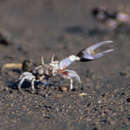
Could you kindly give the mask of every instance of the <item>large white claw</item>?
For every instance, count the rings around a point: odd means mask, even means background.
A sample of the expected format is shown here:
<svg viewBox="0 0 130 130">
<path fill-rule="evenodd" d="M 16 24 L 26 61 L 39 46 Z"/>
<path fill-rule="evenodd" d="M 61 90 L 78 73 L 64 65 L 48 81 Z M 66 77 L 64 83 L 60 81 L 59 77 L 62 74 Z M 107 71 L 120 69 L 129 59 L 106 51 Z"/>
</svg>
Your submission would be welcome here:
<svg viewBox="0 0 130 130">
<path fill-rule="evenodd" d="M 79 61 L 80 59 L 78 56 L 72 55 L 66 58 L 61 61 L 60 61 L 59 65 L 59 69 L 64 69 L 68 67 L 70 65 L 75 61 Z"/>
<path fill-rule="evenodd" d="M 104 54 L 114 51 L 114 49 L 110 49 L 103 51 L 99 53 L 95 53 L 95 50 L 100 47 L 106 44 L 109 44 L 114 42 L 112 41 L 102 41 L 104 42 L 97 43 L 87 48 L 81 50 L 81 51 L 76 55 L 80 57 L 80 61 L 88 61 L 96 59 L 101 57 L 105 55 Z"/>
</svg>

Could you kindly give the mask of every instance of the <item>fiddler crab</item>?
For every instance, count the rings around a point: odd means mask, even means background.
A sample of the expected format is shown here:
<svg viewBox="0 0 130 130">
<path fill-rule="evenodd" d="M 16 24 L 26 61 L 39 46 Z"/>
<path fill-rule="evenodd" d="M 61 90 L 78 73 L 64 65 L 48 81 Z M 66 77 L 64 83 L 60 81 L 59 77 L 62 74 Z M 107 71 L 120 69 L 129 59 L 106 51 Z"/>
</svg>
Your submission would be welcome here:
<svg viewBox="0 0 130 130">
<path fill-rule="evenodd" d="M 51 62 L 49 64 L 45 64 L 44 61 L 43 57 L 42 60 L 42 64 L 34 68 L 35 69 L 31 72 L 23 72 L 18 79 L 18 88 L 21 92 L 22 91 L 21 86 L 22 88 L 22 84 L 26 81 L 28 81 L 32 84 L 31 85 L 33 92 L 35 92 L 35 82 L 37 82 L 41 83 L 46 86 L 46 85 L 50 84 L 48 83 L 48 79 L 54 76 L 59 75 L 65 79 L 69 79 L 70 81 L 70 89 L 71 91 L 74 87 L 73 86 L 73 80 L 76 79 L 80 84 L 81 82 L 79 75 L 75 72 L 75 71 L 67 69 L 73 62 L 77 61 L 82 62 L 86 62 L 91 61 L 97 59 L 101 57 L 105 54 L 113 51 L 115 49 L 110 49 L 97 53 L 94 51 L 98 48 L 103 45 L 113 43 L 113 41 L 102 41 L 104 42 L 97 43 L 87 48 L 82 49 L 77 55 L 71 55 L 60 61 L 54 60 L 54 57 L 52 57 Z"/>
</svg>

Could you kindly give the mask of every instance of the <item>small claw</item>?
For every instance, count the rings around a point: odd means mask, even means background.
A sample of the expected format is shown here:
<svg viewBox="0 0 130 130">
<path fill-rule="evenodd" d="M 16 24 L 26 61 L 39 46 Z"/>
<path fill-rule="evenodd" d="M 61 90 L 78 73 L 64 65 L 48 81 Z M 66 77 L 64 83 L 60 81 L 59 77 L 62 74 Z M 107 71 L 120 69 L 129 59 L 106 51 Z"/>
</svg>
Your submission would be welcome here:
<svg viewBox="0 0 130 130">
<path fill-rule="evenodd" d="M 90 61 L 101 57 L 105 55 L 104 54 L 108 53 L 113 51 L 115 49 L 109 49 L 107 50 L 96 54 L 95 51 L 95 50 L 101 46 L 106 44 L 113 43 L 113 41 L 102 41 L 104 42 L 97 43 L 91 46 L 80 51 L 80 52 L 76 55 L 80 57 L 80 61 Z"/>
</svg>

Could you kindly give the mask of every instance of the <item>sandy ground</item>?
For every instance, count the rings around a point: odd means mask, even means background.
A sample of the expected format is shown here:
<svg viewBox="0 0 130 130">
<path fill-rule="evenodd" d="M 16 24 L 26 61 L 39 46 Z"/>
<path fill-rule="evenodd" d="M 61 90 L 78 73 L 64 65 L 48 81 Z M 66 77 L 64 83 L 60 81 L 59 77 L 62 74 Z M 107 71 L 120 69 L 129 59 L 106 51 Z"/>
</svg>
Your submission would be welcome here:
<svg viewBox="0 0 130 130">
<path fill-rule="evenodd" d="M 23 94 L 22 94 L 12 85 L 20 75 L 17 71 L 5 70 L 1 70 L 0 81 L 0 130 L 108 130 L 130 130 L 130 57 L 130 28 L 126 27 L 115 31 L 99 32 L 95 30 L 96 23 L 91 16 L 91 9 L 97 6 L 102 5 L 106 6 L 113 10 L 116 9 L 124 10 L 130 14 L 130 4 L 129 0 L 93 0 L 95 1 L 89 0 L 84 1 L 82 0 L 53 0 L 33 0 L 29 1 L 23 0 L 0 0 L 0 32 L 3 37 L 5 37 L 9 44 L 7 45 L 0 44 L 0 66 L 6 63 L 13 62 L 20 63 L 26 59 L 31 59 L 33 63 L 40 64 L 40 57 L 44 56 L 47 63 L 54 53 L 58 59 L 62 59 L 71 54 L 76 54 L 79 50 L 83 48 L 104 40 L 112 40 L 115 42 L 110 47 L 116 49 L 113 53 L 93 62 L 83 63 L 74 63 L 70 68 L 77 71 L 77 72 L 81 77 L 83 89 L 78 88 L 77 84 L 75 86 L 76 90 L 71 92 L 62 92 L 59 90 L 59 86 L 43 87 L 39 87 L 38 94 L 32 94 L 30 89 Z"/>
</svg>

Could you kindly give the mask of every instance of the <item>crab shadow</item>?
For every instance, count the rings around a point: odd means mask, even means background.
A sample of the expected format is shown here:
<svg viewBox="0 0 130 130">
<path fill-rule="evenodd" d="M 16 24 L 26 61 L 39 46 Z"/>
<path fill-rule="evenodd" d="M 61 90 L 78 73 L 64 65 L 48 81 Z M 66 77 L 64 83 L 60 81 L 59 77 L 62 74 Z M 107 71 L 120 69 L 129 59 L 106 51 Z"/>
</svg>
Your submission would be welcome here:
<svg viewBox="0 0 130 130">
<path fill-rule="evenodd" d="M 58 84 L 55 80 L 54 82 L 51 82 L 47 85 L 43 84 L 40 82 L 35 82 L 34 84 L 36 91 L 35 93 L 38 94 L 40 89 L 40 88 L 44 87 L 44 89 L 51 89 L 49 88 L 54 89 L 60 88 L 59 87 L 59 82 Z M 27 81 L 24 81 L 21 87 L 22 90 L 29 93 L 33 93 L 32 90 L 31 86 L 31 82 Z M 17 81 L 12 81 L 14 80 L 10 81 L 6 81 L 6 83 L 8 87 L 9 88 L 13 90 L 15 90 L 19 91 L 18 84 L 19 86 L 19 82 Z"/>
<path fill-rule="evenodd" d="M 18 86 L 19 82 L 17 81 L 8 81 L 6 82 L 8 86 L 8 88 L 9 88 L 13 90 L 15 90 L 19 91 Z M 23 91 L 31 93 L 31 83 L 27 81 L 24 81 L 24 82 L 21 87 L 21 88 Z M 38 85 L 39 84 L 35 83 L 35 87 L 38 92 L 39 87 L 38 89 Z"/>
<path fill-rule="evenodd" d="M 36 92 L 33 92 L 31 85 L 31 82 L 25 80 L 22 85 L 21 88 L 22 90 L 31 94 L 34 93 L 40 95 L 42 93 L 44 93 L 44 90 L 46 93 L 46 91 L 50 92 L 48 91 L 57 91 L 61 92 L 61 91 L 63 92 L 61 88 L 65 86 L 66 87 L 67 87 L 69 91 L 70 89 L 69 90 L 70 86 L 69 81 L 64 79 L 65 78 L 59 78 L 59 76 L 55 76 L 57 77 L 54 77 L 48 80 L 47 84 L 39 82 L 35 82 L 34 84 Z M 6 83 L 8 87 L 9 88 L 13 90 L 15 90 L 20 91 L 18 87 L 19 83 L 19 81 L 15 81 L 14 80 L 10 81 L 6 81 Z M 75 87 L 70 91 L 82 91 L 83 89 L 83 85 L 82 85 L 75 81 L 74 84 Z M 43 92 L 40 92 L 41 89 Z"/>
</svg>

